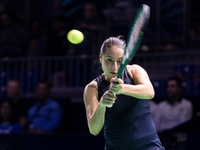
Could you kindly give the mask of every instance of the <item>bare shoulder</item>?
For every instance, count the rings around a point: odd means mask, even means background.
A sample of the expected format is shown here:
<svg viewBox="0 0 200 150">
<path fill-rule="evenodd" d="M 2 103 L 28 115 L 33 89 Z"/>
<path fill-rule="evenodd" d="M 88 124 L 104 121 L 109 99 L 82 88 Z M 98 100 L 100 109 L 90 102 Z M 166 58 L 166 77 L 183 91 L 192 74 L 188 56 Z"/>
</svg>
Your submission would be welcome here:
<svg viewBox="0 0 200 150">
<path fill-rule="evenodd" d="M 88 84 L 86 85 L 85 90 L 90 89 L 94 89 L 98 90 L 97 82 L 94 80 L 92 81 Z"/>
<path fill-rule="evenodd" d="M 136 64 L 132 64 L 134 65 L 127 65 L 127 70 L 129 71 L 130 70 L 134 70 L 132 71 L 140 69 L 144 70 L 142 67 Z"/>
<path fill-rule="evenodd" d="M 131 77 L 134 75 L 138 73 L 145 72 L 146 72 L 142 67 L 136 64 L 132 64 L 134 65 L 127 65 L 127 70 L 128 72 Z"/>
<path fill-rule="evenodd" d="M 92 81 L 88 84 L 86 86 L 84 90 L 84 99 L 89 96 L 89 97 L 93 95 L 93 94 L 97 95 L 98 87 L 97 82 L 94 80 Z"/>
</svg>

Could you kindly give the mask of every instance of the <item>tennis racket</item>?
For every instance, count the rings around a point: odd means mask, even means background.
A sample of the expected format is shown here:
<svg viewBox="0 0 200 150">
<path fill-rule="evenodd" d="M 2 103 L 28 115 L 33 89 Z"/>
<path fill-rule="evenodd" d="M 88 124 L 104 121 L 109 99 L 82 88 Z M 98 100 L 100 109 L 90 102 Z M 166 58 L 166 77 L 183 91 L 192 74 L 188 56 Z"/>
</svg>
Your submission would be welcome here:
<svg viewBox="0 0 200 150">
<path fill-rule="evenodd" d="M 138 49 L 140 44 L 143 37 L 144 32 L 148 23 L 150 15 L 150 7 L 147 5 L 143 4 L 139 9 L 133 22 L 129 32 L 127 43 L 125 49 L 124 55 L 119 69 L 118 72 L 117 77 L 120 78 L 121 78 L 122 74 L 123 71 L 126 66 L 129 62 L 134 56 Z"/>
</svg>

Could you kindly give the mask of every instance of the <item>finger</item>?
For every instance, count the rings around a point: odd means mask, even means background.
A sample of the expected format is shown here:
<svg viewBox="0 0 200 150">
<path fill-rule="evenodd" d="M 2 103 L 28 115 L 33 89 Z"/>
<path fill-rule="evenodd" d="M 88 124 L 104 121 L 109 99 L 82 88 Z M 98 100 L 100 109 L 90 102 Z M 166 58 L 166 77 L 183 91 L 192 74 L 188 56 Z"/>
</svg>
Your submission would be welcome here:
<svg viewBox="0 0 200 150">
<path fill-rule="evenodd" d="M 105 101 L 104 99 L 103 105 L 107 107 L 112 107 L 112 105 L 113 105 L 115 101 L 113 99 L 112 101 L 108 99 L 106 99 Z"/>
<path fill-rule="evenodd" d="M 111 81 L 111 85 L 112 83 L 115 84 L 119 84 L 120 82 L 119 83 L 118 78 L 112 78 Z"/>
<path fill-rule="evenodd" d="M 114 84 L 123 84 L 124 82 L 121 78 L 117 78 L 114 80 Z"/>
<path fill-rule="evenodd" d="M 115 96 L 117 92 L 118 94 L 119 85 L 117 83 L 116 85 L 112 85 L 111 84 L 110 89 L 114 94 Z"/>
<path fill-rule="evenodd" d="M 111 83 L 115 81 L 116 78 L 111 78 L 110 83 L 111 81 Z"/>
<path fill-rule="evenodd" d="M 111 101 L 115 101 L 116 97 L 116 96 L 114 92 L 109 90 L 108 92 L 104 97 L 105 100 Z"/>
<path fill-rule="evenodd" d="M 112 97 L 112 98 L 115 97 L 115 93 L 111 90 L 109 90 L 108 93 L 108 95 Z M 112 88 L 112 87 L 111 86 L 111 88 Z"/>
<path fill-rule="evenodd" d="M 112 100 L 108 99 L 103 102 L 103 103 L 107 105 L 111 105 L 115 103 L 115 99 Z"/>
<path fill-rule="evenodd" d="M 110 108 L 114 105 L 108 105 L 106 107 Z"/>
<path fill-rule="evenodd" d="M 113 97 L 110 96 L 106 96 L 108 97 L 104 97 L 104 101 L 114 103 L 114 102 L 116 98 L 116 96 L 111 96 Z"/>
</svg>

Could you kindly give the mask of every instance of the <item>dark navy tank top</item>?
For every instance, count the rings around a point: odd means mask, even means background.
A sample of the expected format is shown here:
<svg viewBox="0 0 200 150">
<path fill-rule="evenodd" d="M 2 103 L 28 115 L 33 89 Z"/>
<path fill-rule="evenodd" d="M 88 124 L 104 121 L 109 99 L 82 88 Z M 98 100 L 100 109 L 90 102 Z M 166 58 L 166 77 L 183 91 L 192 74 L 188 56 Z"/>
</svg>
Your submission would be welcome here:
<svg viewBox="0 0 200 150">
<path fill-rule="evenodd" d="M 107 106 L 106 110 L 104 128 L 104 136 L 106 141 L 106 145 L 105 149 L 108 150 L 159 150 L 164 149 L 157 134 L 156 129 L 151 116 L 150 109 L 149 100 L 144 100 L 138 99 L 130 96 L 122 95 L 118 95 L 113 107 L 109 108 Z M 106 81 L 104 77 L 101 75 L 96 78 L 98 86 L 98 97 L 99 101 L 102 96 L 109 88 L 110 82 Z M 133 79 L 129 75 L 126 68 L 123 73 L 122 78 L 125 84 L 134 84 Z"/>
</svg>

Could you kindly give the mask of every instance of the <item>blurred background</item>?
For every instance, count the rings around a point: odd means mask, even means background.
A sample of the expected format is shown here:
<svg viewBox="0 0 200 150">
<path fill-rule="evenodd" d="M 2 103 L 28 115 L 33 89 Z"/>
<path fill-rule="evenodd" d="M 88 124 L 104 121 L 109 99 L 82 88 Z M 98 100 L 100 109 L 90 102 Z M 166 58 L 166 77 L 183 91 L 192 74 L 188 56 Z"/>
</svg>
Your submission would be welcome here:
<svg viewBox="0 0 200 150">
<path fill-rule="evenodd" d="M 166 97 L 166 82 L 168 77 L 173 76 L 177 76 L 183 80 L 183 95 L 192 101 L 196 111 L 199 110 L 200 96 L 200 0 L 130 0 L 103 0 L 99 1 L 95 0 L 88 1 L 84 0 L 0 0 L 0 100 L 6 97 L 6 87 L 9 80 L 15 79 L 19 81 L 21 86 L 21 97 L 32 105 L 35 100 L 35 91 L 37 84 L 40 80 L 47 80 L 51 85 L 51 89 L 50 96 L 61 104 L 64 113 L 63 117 L 63 121 L 58 131 L 51 134 L 41 134 L 37 135 L 24 133 L 19 135 L 0 135 L 0 150 L 21 149 L 31 150 L 40 149 L 67 149 L 71 150 L 76 149 L 103 149 L 104 145 L 104 141 L 102 133 L 96 137 L 91 136 L 88 131 L 84 105 L 82 96 L 84 87 L 101 73 L 100 64 L 98 63 L 99 51 L 102 43 L 107 37 L 122 35 L 126 39 L 134 17 L 141 4 L 146 4 L 150 6 L 151 10 L 151 14 L 149 23 L 139 50 L 131 63 L 135 63 L 141 65 L 148 73 L 154 87 L 156 94 L 154 99 L 157 103 Z M 200 148 L 200 136 L 199 128 L 187 132 L 183 130 L 185 139 L 176 149 L 192 149 L 196 150 Z M 81 44 L 73 45 L 67 40 L 66 35 L 72 29 L 77 29 L 84 33 L 84 40 Z M 177 145 L 177 142 L 171 141 L 172 135 L 163 137 L 172 143 Z"/>
</svg>

